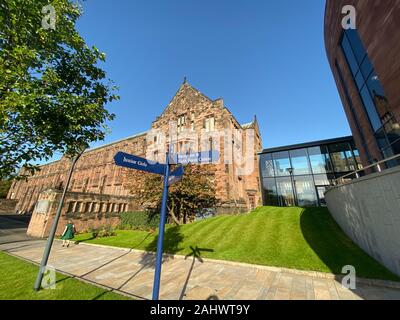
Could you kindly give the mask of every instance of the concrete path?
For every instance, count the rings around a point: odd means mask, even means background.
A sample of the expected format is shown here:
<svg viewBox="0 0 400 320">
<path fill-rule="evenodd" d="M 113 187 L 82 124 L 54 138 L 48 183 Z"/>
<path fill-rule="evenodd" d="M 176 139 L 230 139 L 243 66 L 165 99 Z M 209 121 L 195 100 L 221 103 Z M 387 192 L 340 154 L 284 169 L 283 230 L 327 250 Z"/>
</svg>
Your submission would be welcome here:
<svg viewBox="0 0 400 320">
<path fill-rule="evenodd" d="M 29 217 L 25 216 L 13 215 L 0 215 L 0 244 L 13 243 L 13 242 L 26 241 L 31 239 L 26 234 L 27 229 L 29 222 Z"/>
<path fill-rule="evenodd" d="M 223 263 L 205 260 L 201 263 L 197 260 L 177 256 L 164 258 L 160 295 L 160 299 L 236 299 L 240 300 L 249 299 L 325 299 L 329 300 L 346 299 L 400 299 L 400 289 L 382 287 L 358 283 L 357 290 L 351 291 L 342 287 L 339 281 L 334 279 L 324 278 L 320 275 L 296 274 L 295 271 L 281 270 L 277 268 L 259 267 L 248 265 Z M 154 271 L 154 255 L 139 251 L 82 244 L 74 245 L 69 248 L 62 248 L 60 242 L 56 240 L 50 259 L 50 265 L 61 271 L 124 293 L 128 293 L 138 298 L 151 299 Z M 0 245 L 0 250 L 5 251 L 13 255 L 38 263 L 42 255 L 44 247 L 44 241 L 38 240 L 3 244 Z"/>
<path fill-rule="evenodd" d="M 308 272 L 219 261 L 206 259 L 202 262 L 192 256 L 187 258 L 180 256 L 165 256 L 163 265 L 160 295 L 160 299 L 197 299 L 201 300 L 210 299 L 233 299 L 237 300 L 252 299 L 282 299 L 286 300 L 321 299 L 333 300 L 344 299 L 400 299 L 400 284 L 393 284 L 392 288 L 383 286 L 380 281 L 378 286 L 371 281 L 357 283 L 357 289 L 352 291 L 342 287 L 339 279 L 335 279 L 335 275 L 312 272 Z M 60 271 L 103 286 L 144 299 L 151 299 L 154 272 L 154 255 L 141 251 L 85 244 L 73 245 L 68 248 L 63 248 L 60 241 L 55 241 L 50 258 L 49 264 Z M 46 243 L 42 240 L 33 240 L 24 235 L 24 227 L 17 222 L 9 221 L 0 218 L 0 250 L 39 264 Z"/>
</svg>

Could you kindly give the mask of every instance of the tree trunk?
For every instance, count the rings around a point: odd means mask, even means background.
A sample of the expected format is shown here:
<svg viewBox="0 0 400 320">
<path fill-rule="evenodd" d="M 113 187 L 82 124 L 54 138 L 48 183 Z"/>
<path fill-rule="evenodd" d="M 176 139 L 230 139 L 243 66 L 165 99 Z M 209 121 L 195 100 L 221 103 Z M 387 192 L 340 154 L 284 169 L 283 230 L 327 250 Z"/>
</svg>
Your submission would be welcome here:
<svg viewBox="0 0 400 320">
<path fill-rule="evenodd" d="M 172 218 L 172 219 L 176 225 L 180 225 L 180 223 L 176 216 L 175 217 L 174 209 L 175 207 L 173 201 L 170 202 L 172 202 L 171 207 L 171 209 L 169 211 Z"/>
</svg>

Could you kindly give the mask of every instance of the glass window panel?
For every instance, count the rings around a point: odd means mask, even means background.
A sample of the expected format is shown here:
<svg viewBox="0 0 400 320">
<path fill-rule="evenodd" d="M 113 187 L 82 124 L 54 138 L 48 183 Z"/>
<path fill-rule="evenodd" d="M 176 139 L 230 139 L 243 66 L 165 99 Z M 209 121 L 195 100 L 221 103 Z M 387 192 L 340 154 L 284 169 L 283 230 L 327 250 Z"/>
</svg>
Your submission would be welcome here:
<svg viewBox="0 0 400 320">
<path fill-rule="evenodd" d="M 354 76 L 356 74 L 359 68 L 359 66 L 353 52 L 349 42 L 346 36 L 344 36 L 342 42 L 342 48 L 347 61 Z"/>
<path fill-rule="evenodd" d="M 392 149 L 394 154 L 400 154 L 400 140 L 397 141 L 397 142 L 391 145 Z M 400 159 L 395 160 L 399 163 L 400 166 Z"/>
<path fill-rule="evenodd" d="M 326 206 L 327 204 L 325 198 L 325 193 L 328 189 L 328 187 L 320 186 L 318 187 L 316 187 L 317 195 L 319 200 L 319 204 L 322 206 Z"/>
<path fill-rule="evenodd" d="M 361 64 L 364 59 L 365 55 L 367 54 L 362 42 L 360 38 L 357 30 L 353 29 L 349 29 L 345 32 L 353 51 L 355 56 L 359 64 Z"/>
<path fill-rule="evenodd" d="M 321 174 L 317 174 L 319 175 L 314 175 L 314 182 L 316 186 L 327 186 L 331 185 L 331 181 L 335 178 L 334 177 L 333 175 Z"/>
<path fill-rule="evenodd" d="M 344 143 L 338 143 L 330 144 L 328 147 L 330 152 L 339 152 L 351 150 L 350 147 L 350 145 L 346 142 L 342 142 Z"/>
<path fill-rule="evenodd" d="M 355 160 L 351 151 L 346 151 L 345 154 L 347 158 L 350 171 L 356 171 L 357 169 L 357 164 Z"/>
<path fill-rule="evenodd" d="M 327 149 L 325 146 L 321 146 L 323 147 L 316 147 L 308 148 L 308 151 L 312 170 L 314 174 L 330 172 L 332 171 L 332 167 L 331 166 Z"/>
<path fill-rule="evenodd" d="M 356 76 L 355 78 L 358 89 L 361 90 L 363 86 L 365 83 L 364 77 L 363 76 L 361 72 L 362 71 L 359 71 Z"/>
<path fill-rule="evenodd" d="M 277 187 L 278 201 L 280 206 L 295 206 L 295 203 L 293 189 L 293 183 L 290 177 L 277 177 L 276 180 Z"/>
<path fill-rule="evenodd" d="M 289 155 L 288 151 L 283 151 L 285 152 L 278 152 L 273 154 L 274 166 L 276 175 L 279 176 L 286 176 L 290 175 L 288 169 L 291 168 L 290 160 L 289 159 Z"/>
<path fill-rule="evenodd" d="M 355 157 L 357 165 L 357 169 L 359 170 L 363 168 L 360 155 L 358 149 L 355 149 L 354 145 L 353 147 L 352 145 L 353 149 L 353 153 Z"/>
<path fill-rule="evenodd" d="M 398 122 L 397 123 L 393 117 L 390 121 L 386 123 L 385 128 L 386 133 L 389 141 L 391 144 L 395 142 L 399 139 L 400 139 L 400 125 Z"/>
<path fill-rule="evenodd" d="M 311 175 L 307 175 L 309 176 L 297 176 L 293 179 L 295 179 L 295 186 L 297 197 L 297 201 L 299 206 L 304 207 L 310 206 L 314 206 L 318 205 L 316 191 L 313 179 Z"/>
<path fill-rule="evenodd" d="M 378 77 L 374 71 L 367 79 L 367 85 L 372 98 L 372 100 L 375 106 L 376 111 L 381 120 L 381 124 L 387 122 L 392 116 L 387 98 L 386 99 L 385 94 Z"/>
<path fill-rule="evenodd" d="M 376 140 L 380 148 L 381 149 L 385 149 L 389 144 L 388 139 L 387 141 L 386 137 L 383 127 L 382 129 L 378 131 L 375 135 Z"/>
<path fill-rule="evenodd" d="M 296 175 L 300 175 L 309 174 L 312 172 L 311 171 L 308 158 L 307 149 L 298 149 L 296 150 L 291 150 L 290 152 L 290 156 L 293 169 L 293 174 Z"/>
<path fill-rule="evenodd" d="M 350 149 L 350 145 L 347 143 L 339 143 L 335 144 L 329 145 L 329 150 L 331 154 L 331 157 L 335 173 L 336 172 L 342 172 L 351 171 L 347 161 L 346 152 L 351 150 Z"/>
<path fill-rule="evenodd" d="M 350 171 L 349 168 L 346 157 L 344 152 L 334 152 L 336 153 L 331 153 L 331 157 L 333 162 L 334 170 L 336 172 L 345 172 Z"/>
<path fill-rule="evenodd" d="M 367 87 L 364 87 L 361 91 L 361 96 L 366 110 L 370 120 L 372 126 L 375 132 L 381 128 L 382 124 L 375 107 L 375 105 L 371 97 Z"/>
<path fill-rule="evenodd" d="M 361 71 L 364 77 L 367 78 L 371 73 L 373 69 L 373 67 L 368 56 L 366 56 L 362 64 L 361 65 Z"/>
<path fill-rule="evenodd" d="M 261 155 L 260 156 L 261 170 L 263 178 L 269 177 L 273 177 L 275 176 L 274 171 L 273 161 L 272 158 L 272 154 L 263 154 Z"/>
<path fill-rule="evenodd" d="M 264 205 L 271 206 L 279 206 L 278 200 L 278 196 L 276 186 L 275 179 L 273 178 L 264 178 L 263 181 L 263 187 L 264 191 L 263 196 L 264 197 L 263 201 Z"/>
</svg>

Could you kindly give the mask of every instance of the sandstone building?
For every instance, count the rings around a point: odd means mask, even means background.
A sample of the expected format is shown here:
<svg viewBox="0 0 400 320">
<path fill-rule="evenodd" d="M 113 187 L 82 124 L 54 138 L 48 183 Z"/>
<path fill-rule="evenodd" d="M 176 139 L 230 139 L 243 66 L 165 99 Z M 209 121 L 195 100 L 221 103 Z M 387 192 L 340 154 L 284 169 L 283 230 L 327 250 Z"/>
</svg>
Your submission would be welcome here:
<svg viewBox="0 0 400 320">
<path fill-rule="evenodd" d="M 164 162 L 163 155 L 167 147 L 178 153 L 191 152 L 195 150 L 201 151 L 218 148 L 221 155 L 219 162 L 214 165 L 216 196 L 219 201 L 217 212 L 231 213 L 247 211 L 260 204 L 259 177 L 257 154 L 261 149 L 261 139 L 256 117 L 249 123 L 241 126 L 225 105 L 222 99 L 212 100 L 193 87 L 185 80 L 171 101 L 159 117 L 153 122 L 149 131 L 137 134 L 103 146 L 87 150 L 79 160 L 73 174 L 69 190 L 73 196 L 67 197 L 63 213 L 78 212 L 82 214 L 93 214 L 97 212 L 122 212 L 134 209 L 129 194 L 126 169 L 116 166 L 113 159 L 116 152 L 121 151 Z M 70 162 L 66 157 L 60 160 L 41 166 L 41 170 L 37 172 L 26 181 L 14 181 L 7 198 L 18 200 L 16 211 L 32 213 L 48 190 L 61 190 L 66 182 Z M 241 155 L 241 161 L 237 161 L 237 155 Z M 160 150 L 160 145 L 166 148 Z"/>
</svg>

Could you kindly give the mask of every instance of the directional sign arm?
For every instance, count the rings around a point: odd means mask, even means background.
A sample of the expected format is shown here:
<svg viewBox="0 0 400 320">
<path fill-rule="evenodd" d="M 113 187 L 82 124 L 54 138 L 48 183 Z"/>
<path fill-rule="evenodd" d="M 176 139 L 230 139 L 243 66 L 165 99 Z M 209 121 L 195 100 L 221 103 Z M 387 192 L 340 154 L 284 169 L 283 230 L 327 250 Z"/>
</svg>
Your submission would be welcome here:
<svg viewBox="0 0 400 320">
<path fill-rule="evenodd" d="M 156 174 L 164 175 L 166 166 L 165 164 L 155 163 L 154 162 L 138 156 L 129 154 L 123 152 L 119 152 L 115 155 L 114 160 L 116 165 L 128 168 Z"/>
</svg>

